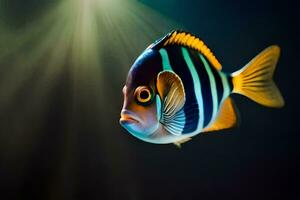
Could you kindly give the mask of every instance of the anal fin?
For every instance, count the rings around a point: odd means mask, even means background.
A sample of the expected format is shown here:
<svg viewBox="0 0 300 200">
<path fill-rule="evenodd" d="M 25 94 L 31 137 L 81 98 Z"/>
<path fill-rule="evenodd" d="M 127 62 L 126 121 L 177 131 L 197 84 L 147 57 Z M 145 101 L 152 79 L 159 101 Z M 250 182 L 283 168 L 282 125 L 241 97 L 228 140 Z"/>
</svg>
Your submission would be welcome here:
<svg viewBox="0 0 300 200">
<path fill-rule="evenodd" d="M 229 97 L 223 102 L 223 106 L 222 104 L 221 107 L 217 117 L 213 123 L 208 127 L 204 128 L 203 132 L 217 131 L 220 130 L 232 128 L 236 126 L 237 126 L 238 117 L 237 116 L 237 111 L 233 102 L 231 98 Z"/>
<path fill-rule="evenodd" d="M 189 138 L 191 137 L 185 138 L 179 141 L 172 143 L 179 148 L 181 148 L 181 144 L 182 144 L 191 140 L 191 138 Z"/>
</svg>

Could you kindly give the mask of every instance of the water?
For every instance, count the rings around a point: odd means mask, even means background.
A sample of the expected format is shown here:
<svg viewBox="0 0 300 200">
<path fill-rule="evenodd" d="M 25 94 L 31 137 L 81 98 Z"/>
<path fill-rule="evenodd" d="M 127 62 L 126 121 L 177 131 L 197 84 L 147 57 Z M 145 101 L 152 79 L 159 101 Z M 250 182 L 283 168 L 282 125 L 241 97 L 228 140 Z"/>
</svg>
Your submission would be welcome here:
<svg viewBox="0 0 300 200">
<path fill-rule="evenodd" d="M 299 89 L 298 76 L 299 69 L 297 59 L 298 30 L 296 28 L 297 14 L 294 7 L 274 1 L 252 1 L 248 3 L 242 3 L 238 1 L 203 1 L 195 0 L 183 1 L 175 0 L 161 1 L 157 0 L 127 1 L 98 1 L 92 0 L 38 1 L 0 0 L 0 7 L 0 184 L 2 199 L 183 199 L 218 199 L 222 198 L 255 199 L 263 199 L 286 198 L 292 195 L 296 186 L 291 183 L 297 178 L 296 173 L 299 162 L 297 118 Z M 179 149 L 172 145 L 153 145 L 137 140 L 120 127 L 118 121 L 123 99 L 121 91 L 131 64 L 145 47 L 174 28 L 186 29 L 201 37 L 209 46 L 223 65 L 223 71 L 232 72 L 241 67 L 268 45 L 277 44 L 281 47 L 282 53 L 274 77 L 286 101 L 286 106 L 282 109 L 271 109 L 263 107 L 243 97 L 237 95 L 233 96 L 241 117 L 241 125 L 236 129 L 207 134 L 198 135 Z"/>
</svg>

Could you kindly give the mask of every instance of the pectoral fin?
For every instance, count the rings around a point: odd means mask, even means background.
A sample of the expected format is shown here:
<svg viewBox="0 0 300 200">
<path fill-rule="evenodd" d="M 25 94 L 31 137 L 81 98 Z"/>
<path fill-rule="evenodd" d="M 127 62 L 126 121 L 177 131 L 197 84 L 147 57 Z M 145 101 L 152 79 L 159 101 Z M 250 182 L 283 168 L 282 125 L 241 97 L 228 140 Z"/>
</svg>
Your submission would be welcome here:
<svg viewBox="0 0 300 200">
<path fill-rule="evenodd" d="M 183 128 L 185 124 L 185 118 L 183 110 L 183 107 L 185 103 L 185 94 L 183 85 L 180 77 L 173 72 L 169 71 L 160 72 L 157 78 L 157 89 L 162 103 L 162 115 L 160 121 L 168 132 L 175 135 L 180 135 Z"/>
</svg>

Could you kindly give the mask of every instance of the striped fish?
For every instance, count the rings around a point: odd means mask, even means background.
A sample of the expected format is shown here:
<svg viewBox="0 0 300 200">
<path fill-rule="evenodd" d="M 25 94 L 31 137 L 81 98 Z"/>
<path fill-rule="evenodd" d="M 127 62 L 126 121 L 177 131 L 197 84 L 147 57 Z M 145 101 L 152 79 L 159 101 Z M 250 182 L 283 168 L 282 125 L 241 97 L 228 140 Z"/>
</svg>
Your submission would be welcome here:
<svg viewBox="0 0 300 200">
<path fill-rule="evenodd" d="M 208 47 L 201 39 L 190 33 L 182 31 L 174 31 L 152 44 L 139 56 L 129 71 L 126 83 L 123 89 L 124 99 L 123 107 L 121 113 L 120 124 L 130 133 L 134 136 L 144 141 L 159 144 L 164 144 L 173 143 L 178 146 L 192 137 L 202 132 L 216 131 L 231 128 L 236 126 L 238 121 L 236 108 L 230 96 L 233 93 L 241 94 L 251 99 L 260 104 L 271 107 L 283 107 L 284 101 L 280 93 L 272 79 L 273 73 L 279 57 L 280 51 L 279 47 L 274 45 L 269 47 L 263 51 L 253 59 L 243 68 L 236 72 L 228 74 L 221 71 L 222 66 Z"/>
</svg>

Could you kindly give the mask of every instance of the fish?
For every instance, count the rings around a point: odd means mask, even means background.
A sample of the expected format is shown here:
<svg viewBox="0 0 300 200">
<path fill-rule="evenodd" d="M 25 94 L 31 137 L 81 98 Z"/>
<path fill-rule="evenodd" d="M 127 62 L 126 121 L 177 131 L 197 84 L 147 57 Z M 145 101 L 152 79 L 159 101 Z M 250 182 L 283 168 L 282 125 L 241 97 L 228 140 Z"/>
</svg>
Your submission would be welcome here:
<svg viewBox="0 0 300 200">
<path fill-rule="evenodd" d="M 280 47 L 276 45 L 269 46 L 236 72 L 228 73 L 222 71 L 222 66 L 214 54 L 202 39 L 189 32 L 176 30 L 157 40 L 145 49 L 135 61 L 129 70 L 123 91 L 124 99 L 119 122 L 133 136 L 145 142 L 157 144 L 168 144 L 172 143 L 179 147 L 196 135 L 215 131 L 220 131 L 237 127 L 239 123 L 238 110 L 230 94 L 239 94 L 247 97 L 261 105 L 274 108 L 280 108 L 284 106 L 285 102 L 278 88 L 273 80 L 273 76 L 280 54 Z"/>
</svg>

